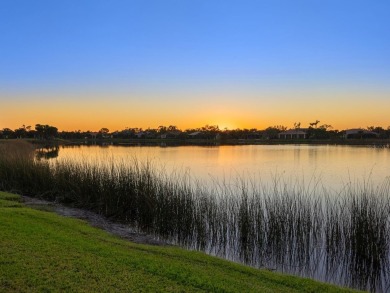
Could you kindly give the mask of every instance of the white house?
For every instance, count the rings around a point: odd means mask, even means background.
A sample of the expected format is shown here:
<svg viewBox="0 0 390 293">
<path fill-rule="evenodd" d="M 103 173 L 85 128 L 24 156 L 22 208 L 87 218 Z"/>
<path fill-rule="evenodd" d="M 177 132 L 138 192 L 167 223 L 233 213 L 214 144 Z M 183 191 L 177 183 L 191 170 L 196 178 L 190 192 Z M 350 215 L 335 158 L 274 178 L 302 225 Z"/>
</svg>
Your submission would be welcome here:
<svg viewBox="0 0 390 293">
<path fill-rule="evenodd" d="M 301 129 L 292 129 L 282 132 L 279 133 L 278 136 L 279 139 L 306 139 L 307 137 L 307 130 L 305 129 L 299 128 Z"/>
</svg>

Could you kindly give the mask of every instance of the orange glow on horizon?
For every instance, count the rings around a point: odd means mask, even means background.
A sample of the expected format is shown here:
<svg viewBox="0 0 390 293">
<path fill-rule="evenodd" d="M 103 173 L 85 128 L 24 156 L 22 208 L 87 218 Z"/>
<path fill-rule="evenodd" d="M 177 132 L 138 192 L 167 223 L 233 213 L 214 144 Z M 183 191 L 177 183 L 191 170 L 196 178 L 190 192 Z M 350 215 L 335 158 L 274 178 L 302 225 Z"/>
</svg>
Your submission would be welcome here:
<svg viewBox="0 0 390 293">
<path fill-rule="evenodd" d="M 0 106 L 0 129 L 7 128 L 16 129 L 24 125 L 47 124 L 55 126 L 60 130 L 71 131 L 79 130 L 84 131 L 97 131 L 104 127 L 112 131 L 138 127 L 143 129 L 174 125 L 180 129 L 199 128 L 207 125 L 218 125 L 220 129 L 253 128 L 264 129 L 270 126 L 281 125 L 291 128 L 295 122 L 301 122 L 301 127 L 308 127 L 310 122 L 320 120 L 320 124 L 331 124 L 334 129 L 363 128 L 370 126 L 380 126 L 387 128 L 390 124 L 390 117 L 387 112 L 390 107 L 390 93 L 383 93 L 375 95 L 371 93 L 333 93 L 328 96 L 324 93 L 313 94 L 316 98 L 310 93 L 291 93 L 286 98 L 285 93 L 242 94 L 242 98 L 238 93 L 222 95 L 212 94 L 194 95 L 184 98 L 180 96 L 160 96 L 156 98 L 141 95 L 129 96 L 124 95 L 111 97 L 107 94 L 94 96 L 90 95 L 64 95 L 53 98 L 28 95 L 16 96 L 9 95 L 9 101 Z"/>
<path fill-rule="evenodd" d="M 176 121 L 178 122 L 166 120 L 162 123 L 148 123 L 142 120 L 125 123 L 119 118 L 111 117 L 107 120 L 97 119 L 84 120 L 80 118 L 72 120 L 62 119 L 62 116 L 56 117 L 49 116 L 33 119 L 28 119 L 20 117 L 15 117 L 15 119 L 0 120 L 0 129 L 7 128 L 16 129 L 24 125 L 31 125 L 33 130 L 36 124 L 48 124 L 57 127 L 61 131 L 98 131 L 104 127 L 108 128 L 110 132 L 127 128 L 157 129 L 161 125 L 165 126 L 174 125 L 179 129 L 183 130 L 188 129 L 200 128 L 206 125 L 214 125 L 218 126 L 220 130 L 225 130 L 243 129 L 245 128 L 250 129 L 254 128 L 261 130 L 271 126 L 281 125 L 291 129 L 295 122 L 301 122 L 301 127 L 308 127 L 310 122 L 316 121 L 315 119 L 307 120 L 287 120 L 269 121 L 269 123 L 256 123 L 256 120 L 252 123 L 245 121 L 241 123 L 239 121 L 234 123 L 224 122 L 220 123 L 216 122 L 205 122 L 205 120 L 201 120 L 197 123 L 196 119 L 190 123 Z M 380 126 L 386 129 L 390 125 L 389 121 L 383 121 L 379 120 L 373 121 L 365 121 L 356 119 L 355 123 L 351 122 L 347 122 L 332 120 L 320 120 L 319 125 L 326 124 L 331 124 L 334 130 L 340 130 L 352 128 L 366 128 L 370 126 Z"/>
</svg>

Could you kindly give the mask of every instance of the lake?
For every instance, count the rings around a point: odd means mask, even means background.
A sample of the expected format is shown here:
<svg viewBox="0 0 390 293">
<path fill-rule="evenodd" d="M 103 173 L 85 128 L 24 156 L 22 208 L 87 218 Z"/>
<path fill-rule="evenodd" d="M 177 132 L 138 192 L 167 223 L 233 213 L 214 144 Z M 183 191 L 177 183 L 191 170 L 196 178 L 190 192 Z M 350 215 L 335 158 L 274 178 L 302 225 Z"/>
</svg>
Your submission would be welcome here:
<svg viewBox="0 0 390 293">
<path fill-rule="evenodd" d="M 328 188 L 337 190 L 343 187 L 348 182 L 357 180 L 361 181 L 369 179 L 375 183 L 381 183 L 386 177 L 390 176 L 390 148 L 384 148 L 359 146 L 309 145 L 244 145 L 242 146 L 186 146 L 170 147 L 148 146 L 88 146 L 66 147 L 60 148 L 58 160 L 77 160 L 81 158 L 99 161 L 111 160 L 129 162 L 136 158 L 142 162 L 151 161 L 156 167 L 165 169 L 167 173 L 176 172 L 181 173 L 190 172 L 192 178 L 204 181 L 209 185 L 216 181 L 225 181 L 234 184 L 237 178 L 248 178 L 257 180 L 261 179 L 263 183 L 271 183 L 275 178 L 281 176 L 287 180 L 304 180 L 308 182 L 319 181 Z"/>
<path fill-rule="evenodd" d="M 87 203 L 96 203 L 107 208 L 114 204 L 114 211 L 122 210 L 122 219 L 128 220 L 143 231 L 182 246 L 250 265 L 313 278 L 355 288 L 377 292 L 386 292 L 390 287 L 390 170 L 390 149 L 365 146 L 299 145 L 192 146 L 163 147 L 157 146 L 88 146 L 84 145 L 58 148 L 50 161 L 57 168 L 58 184 L 62 184 L 64 178 L 73 178 L 74 187 L 66 185 L 60 187 L 72 197 L 87 198 Z M 136 161 L 141 163 L 150 162 L 152 168 L 144 170 L 132 167 Z M 66 162 L 89 162 L 83 167 L 67 167 Z M 93 192 L 83 192 L 78 189 L 91 187 L 96 188 Z M 179 179 L 190 174 L 190 185 Z M 89 172 L 90 167 L 95 165 L 101 166 Z M 123 167 L 132 169 L 129 174 Z"/>
</svg>

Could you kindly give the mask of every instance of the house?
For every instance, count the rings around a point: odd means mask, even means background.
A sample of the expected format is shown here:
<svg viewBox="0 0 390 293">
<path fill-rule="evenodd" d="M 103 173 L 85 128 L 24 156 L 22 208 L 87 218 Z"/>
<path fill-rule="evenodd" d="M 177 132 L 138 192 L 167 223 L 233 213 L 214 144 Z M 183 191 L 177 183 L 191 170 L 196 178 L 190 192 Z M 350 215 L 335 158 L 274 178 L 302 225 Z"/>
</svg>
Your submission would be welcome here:
<svg viewBox="0 0 390 293">
<path fill-rule="evenodd" d="M 199 137 L 203 135 L 203 133 L 199 131 L 197 131 L 195 132 L 190 133 L 187 135 L 191 138 L 194 138 Z"/>
<path fill-rule="evenodd" d="M 379 134 L 375 132 L 370 131 L 363 129 L 359 128 L 357 129 L 351 129 L 345 130 L 345 133 L 344 138 L 348 139 L 359 138 L 359 139 L 366 138 L 378 138 L 379 136 Z"/>
<path fill-rule="evenodd" d="M 141 138 L 145 138 L 147 134 L 147 133 L 142 131 L 137 133 L 136 132 L 135 136 L 140 139 Z"/>
<path fill-rule="evenodd" d="M 279 133 L 278 136 L 279 139 L 305 139 L 308 137 L 307 130 L 308 129 L 299 128 L 297 129 L 292 129 L 282 132 Z"/>
<path fill-rule="evenodd" d="M 96 138 L 99 133 L 100 132 L 89 132 L 88 134 L 90 135 L 92 139 L 96 139 Z"/>
<path fill-rule="evenodd" d="M 167 132 L 163 134 L 160 135 L 161 139 L 173 139 L 178 138 L 181 133 L 180 131 L 169 131 L 171 132 Z"/>
<path fill-rule="evenodd" d="M 140 139 L 149 139 L 156 138 L 156 137 L 155 133 L 148 131 L 142 131 L 137 133 L 136 132 L 135 136 Z"/>
<path fill-rule="evenodd" d="M 217 140 L 221 139 L 221 137 L 220 133 L 215 133 L 207 132 L 197 131 L 195 132 L 189 133 L 188 136 L 191 139 L 212 139 Z"/>
</svg>

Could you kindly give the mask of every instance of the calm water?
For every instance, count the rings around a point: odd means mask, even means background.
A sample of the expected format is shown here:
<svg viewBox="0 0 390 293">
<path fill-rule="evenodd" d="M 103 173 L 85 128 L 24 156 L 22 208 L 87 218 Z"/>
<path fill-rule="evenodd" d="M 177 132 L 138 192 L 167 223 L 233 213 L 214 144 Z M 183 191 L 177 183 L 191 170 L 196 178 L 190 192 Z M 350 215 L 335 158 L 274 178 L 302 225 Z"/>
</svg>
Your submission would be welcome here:
<svg viewBox="0 0 390 293">
<path fill-rule="evenodd" d="M 312 184 L 319 181 L 330 189 L 338 190 L 347 183 L 357 181 L 363 182 L 369 178 L 375 183 L 381 183 L 386 177 L 390 176 L 390 149 L 369 147 L 314 145 L 250 145 L 248 146 L 223 146 L 211 147 L 189 146 L 170 147 L 148 146 L 108 146 L 104 147 L 96 146 L 65 147 L 60 149 L 58 160 L 68 159 L 77 160 L 84 158 L 99 161 L 114 160 L 132 163 L 135 156 L 140 162 L 150 160 L 159 168 L 163 169 L 168 173 L 174 172 L 179 173 L 188 171 L 194 179 L 205 181 L 212 185 L 214 181 L 224 181 L 233 184 L 239 178 L 261 179 L 262 183 L 271 183 L 275 177 L 282 177 L 287 180 L 305 180 L 306 184 Z"/>
</svg>

